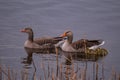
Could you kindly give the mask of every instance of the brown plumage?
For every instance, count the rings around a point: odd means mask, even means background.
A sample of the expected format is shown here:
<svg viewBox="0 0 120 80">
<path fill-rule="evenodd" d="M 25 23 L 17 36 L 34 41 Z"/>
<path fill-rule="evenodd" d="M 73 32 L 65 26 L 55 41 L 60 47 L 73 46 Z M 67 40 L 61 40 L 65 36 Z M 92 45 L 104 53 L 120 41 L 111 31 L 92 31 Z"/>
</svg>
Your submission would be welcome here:
<svg viewBox="0 0 120 80">
<path fill-rule="evenodd" d="M 84 50 L 85 47 L 90 49 L 94 49 L 98 47 L 99 47 L 104 44 L 104 41 L 102 40 L 95 40 L 81 39 L 77 41 L 73 42 L 72 43 L 73 39 L 73 35 L 72 31 L 68 31 L 64 32 L 61 36 L 62 37 L 67 37 L 67 38 L 64 42 L 61 47 L 63 51 L 75 52 L 79 52 L 77 51 L 83 48 Z"/>
<path fill-rule="evenodd" d="M 76 41 L 71 44 L 75 49 L 84 48 L 85 46 L 88 47 L 92 47 L 92 46 L 101 44 L 101 40 L 92 40 L 83 39 Z"/>
<path fill-rule="evenodd" d="M 47 38 L 49 37 L 45 37 L 43 38 L 36 38 L 35 37 L 34 42 L 40 45 L 49 44 L 55 44 L 62 40 L 62 38 L 60 37 L 55 37 Z"/>
<path fill-rule="evenodd" d="M 49 37 L 39 38 L 35 38 L 34 40 L 34 34 L 32 29 L 28 27 L 23 29 L 20 31 L 28 34 L 28 40 L 25 41 L 24 46 L 24 47 L 33 48 L 38 48 L 42 49 L 47 48 L 52 48 L 55 46 L 53 45 L 62 40 L 62 37 L 51 37 L 47 38 Z"/>
</svg>

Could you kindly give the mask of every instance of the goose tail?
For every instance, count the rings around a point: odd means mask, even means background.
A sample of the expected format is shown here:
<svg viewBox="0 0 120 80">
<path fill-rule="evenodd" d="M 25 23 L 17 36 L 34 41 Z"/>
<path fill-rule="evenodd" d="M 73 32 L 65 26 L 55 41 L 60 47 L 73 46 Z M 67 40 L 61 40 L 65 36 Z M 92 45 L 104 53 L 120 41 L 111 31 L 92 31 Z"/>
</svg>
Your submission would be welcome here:
<svg viewBox="0 0 120 80">
<path fill-rule="evenodd" d="M 91 49 L 95 50 L 95 49 L 100 47 L 106 43 L 104 42 L 106 41 L 102 40 L 97 41 L 101 44 L 97 45 L 95 45 L 88 48 Z"/>
</svg>

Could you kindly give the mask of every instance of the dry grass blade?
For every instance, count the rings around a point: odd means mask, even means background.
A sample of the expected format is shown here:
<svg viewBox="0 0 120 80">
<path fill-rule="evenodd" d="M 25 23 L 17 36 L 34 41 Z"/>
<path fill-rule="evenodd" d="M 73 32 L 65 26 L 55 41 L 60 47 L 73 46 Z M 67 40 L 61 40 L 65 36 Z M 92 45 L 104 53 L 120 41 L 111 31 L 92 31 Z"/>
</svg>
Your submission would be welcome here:
<svg viewBox="0 0 120 80">
<path fill-rule="evenodd" d="M 96 65 L 96 80 L 98 80 L 98 67 L 99 67 L 97 62 Z"/>
<path fill-rule="evenodd" d="M 1 64 L 0 67 L 0 80 L 2 80 L 2 75 Z"/>
<path fill-rule="evenodd" d="M 9 80 L 9 79 L 8 75 L 6 71 L 2 69 L 1 65 L 0 67 L 1 75 L 3 73 L 7 78 Z M 5 68 L 4 67 L 4 69 L 5 69 Z"/>
<path fill-rule="evenodd" d="M 56 54 L 56 65 L 57 69 L 56 73 L 56 77 L 58 77 L 58 67 L 59 69 L 58 62 L 58 48 L 55 48 Z"/>
<path fill-rule="evenodd" d="M 56 80 L 55 77 L 54 73 L 52 73 L 52 80 Z"/>
</svg>

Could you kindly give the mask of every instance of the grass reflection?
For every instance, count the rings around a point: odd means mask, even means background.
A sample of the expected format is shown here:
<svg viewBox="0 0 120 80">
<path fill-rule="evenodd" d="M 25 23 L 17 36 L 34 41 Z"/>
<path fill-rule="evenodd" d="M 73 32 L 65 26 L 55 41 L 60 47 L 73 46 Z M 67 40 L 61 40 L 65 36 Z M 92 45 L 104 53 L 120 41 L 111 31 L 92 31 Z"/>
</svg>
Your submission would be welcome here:
<svg viewBox="0 0 120 80">
<path fill-rule="evenodd" d="M 27 55 L 27 57 L 23 59 L 22 64 L 24 64 L 24 69 L 20 71 L 22 73 L 19 73 L 19 71 L 17 71 L 8 67 L 0 65 L 0 80 L 33 80 L 106 80 L 105 75 L 105 69 L 103 64 L 101 64 L 97 63 L 97 59 L 98 60 L 105 57 L 108 53 L 106 49 L 100 48 L 99 48 L 95 50 L 87 50 L 86 53 L 71 53 L 62 51 L 58 49 L 56 49 L 56 53 L 50 52 L 51 51 L 46 51 L 46 53 L 42 52 L 38 50 L 31 49 L 25 48 Z M 56 67 L 55 65 L 53 69 L 53 66 L 49 61 L 47 65 L 46 64 L 44 61 L 40 62 L 41 67 L 38 67 L 36 66 L 36 62 L 34 61 L 33 56 L 35 53 L 39 54 L 43 54 L 45 55 L 49 53 L 49 54 L 53 54 L 56 55 Z M 120 79 L 120 75 L 115 72 L 116 71 L 111 71 L 112 75 L 111 74 L 109 80 L 118 80 Z M 29 74 L 29 70 L 28 66 L 31 65 L 33 65 L 34 71 L 32 72 L 33 74 L 31 79 L 30 77 L 32 76 Z M 90 68 L 87 66 L 89 66 L 88 62 L 91 61 L 92 61 L 91 74 L 89 71 Z M 74 62 L 77 61 L 82 61 L 83 66 L 78 65 Z M 59 56 L 61 56 L 65 59 L 64 63 L 61 62 Z M 39 73 L 41 71 L 37 71 L 40 69 L 43 72 Z"/>
</svg>

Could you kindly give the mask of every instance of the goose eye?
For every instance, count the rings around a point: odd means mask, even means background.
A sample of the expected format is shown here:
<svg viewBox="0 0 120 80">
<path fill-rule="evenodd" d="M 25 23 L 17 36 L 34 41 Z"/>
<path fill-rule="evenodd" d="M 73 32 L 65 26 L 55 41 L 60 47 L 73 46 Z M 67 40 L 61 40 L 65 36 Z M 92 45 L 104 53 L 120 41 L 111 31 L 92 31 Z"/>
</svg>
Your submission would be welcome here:
<svg viewBox="0 0 120 80">
<path fill-rule="evenodd" d="M 66 31 L 68 32 L 65 32 L 65 35 L 69 34 L 70 31 Z"/>
</svg>

